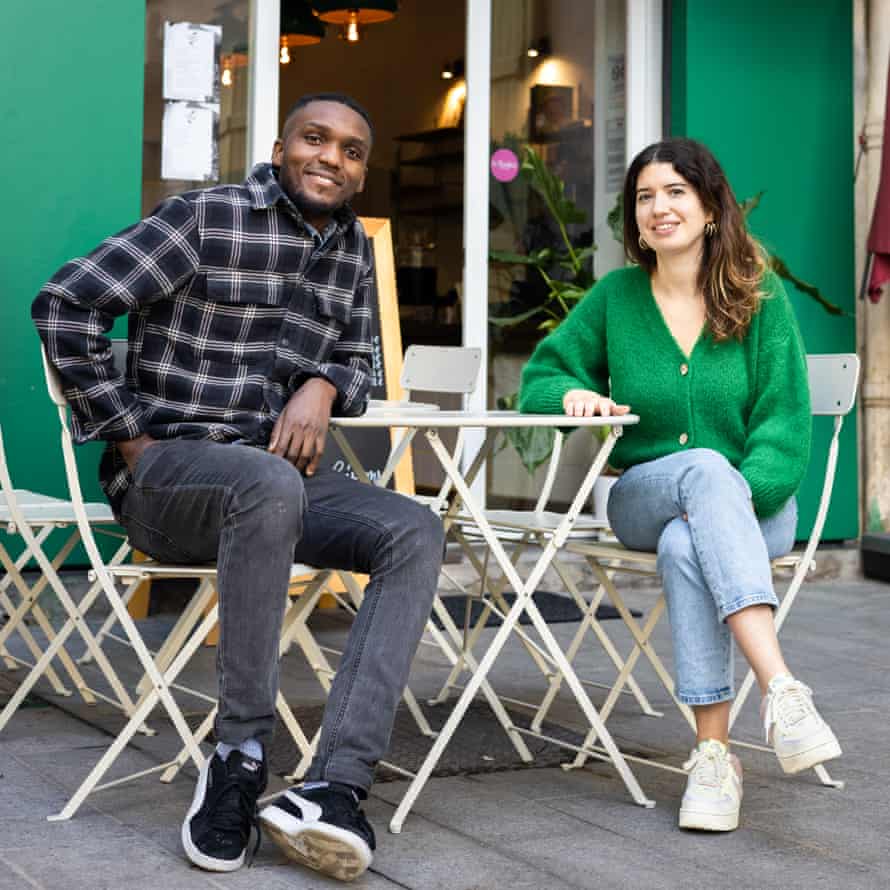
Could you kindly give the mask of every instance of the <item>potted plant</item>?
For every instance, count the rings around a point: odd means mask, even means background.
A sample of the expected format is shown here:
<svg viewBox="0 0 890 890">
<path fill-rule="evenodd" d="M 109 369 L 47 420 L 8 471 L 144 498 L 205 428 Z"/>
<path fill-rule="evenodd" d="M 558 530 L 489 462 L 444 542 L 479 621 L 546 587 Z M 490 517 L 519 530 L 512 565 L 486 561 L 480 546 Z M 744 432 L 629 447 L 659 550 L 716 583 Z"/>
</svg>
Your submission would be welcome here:
<svg viewBox="0 0 890 890">
<path fill-rule="evenodd" d="M 533 268 L 539 284 L 543 284 L 542 296 L 535 304 L 507 314 L 490 317 L 490 324 L 500 330 L 532 325 L 539 339 L 556 328 L 596 282 L 591 261 L 597 246 L 577 244 L 570 235 L 570 227 L 585 223 L 588 215 L 566 195 L 565 183 L 550 169 L 534 149 L 526 146 L 521 167 L 522 188 L 528 188 L 538 196 L 550 217 L 557 234 L 556 242 L 525 252 L 492 250 L 489 255 L 491 261 L 513 274 L 517 267 Z M 550 458 L 555 434 L 552 429 L 513 429 L 506 432 L 506 438 L 516 450 L 523 465 L 530 474 Z M 795 276 L 780 257 L 769 252 L 768 263 L 778 275 L 815 300 L 830 314 L 843 315 L 843 310 L 825 298 L 817 287 Z M 621 193 L 607 217 L 613 236 L 619 243 L 623 241 L 623 213 Z M 741 209 L 746 217 L 758 207 L 764 195 L 763 191 L 742 202 Z M 498 400 L 499 408 L 515 408 L 518 397 L 514 394 Z M 507 197 L 506 205 L 516 204 Z"/>
</svg>

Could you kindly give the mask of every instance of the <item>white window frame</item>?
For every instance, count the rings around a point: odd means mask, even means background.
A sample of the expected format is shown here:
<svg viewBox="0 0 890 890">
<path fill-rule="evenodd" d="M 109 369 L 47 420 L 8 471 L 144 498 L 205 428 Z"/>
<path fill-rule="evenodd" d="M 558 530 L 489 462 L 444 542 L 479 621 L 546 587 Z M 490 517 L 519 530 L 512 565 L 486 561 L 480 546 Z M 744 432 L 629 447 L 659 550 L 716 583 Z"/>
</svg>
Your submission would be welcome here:
<svg viewBox="0 0 890 890">
<path fill-rule="evenodd" d="M 279 93 L 280 0 L 249 0 L 248 52 L 248 108 L 247 121 L 246 176 L 256 164 L 269 161 L 274 143 L 278 137 Z"/>
</svg>

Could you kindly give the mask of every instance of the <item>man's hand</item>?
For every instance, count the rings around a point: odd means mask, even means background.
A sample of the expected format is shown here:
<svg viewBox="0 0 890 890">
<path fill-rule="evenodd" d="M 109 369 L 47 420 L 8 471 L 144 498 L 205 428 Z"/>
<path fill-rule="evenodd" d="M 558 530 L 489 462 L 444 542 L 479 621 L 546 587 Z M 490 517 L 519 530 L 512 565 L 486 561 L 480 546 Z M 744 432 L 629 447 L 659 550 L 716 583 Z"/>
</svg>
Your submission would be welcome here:
<svg viewBox="0 0 890 890">
<path fill-rule="evenodd" d="M 567 392 L 562 400 L 565 413 L 569 416 L 580 417 L 589 417 L 600 415 L 604 417 L 626 415 L 631 409 L 628 405 L 618 405 L 611 399 L 589 390 L 575 389 Z"/>
<path fill-rule="evenodd" d="M 310 378 L 291 397 L 275 423 L 267 450 L 286 459 L 307 476 L 313 475 L 323 454 L 332 406 L 337 394 L 336 388 L 328 381 L 322 378 Z"/>
<path fill-rule="evenodd" d="M 134 473 L 136 466 L 144 451 L 149 447 L 158 444 L 158 440 L 146 434 L 143 434 L 135 439 L 116 442 L 116 448 L 125 461 L 131 474 Z"/>
</svg>

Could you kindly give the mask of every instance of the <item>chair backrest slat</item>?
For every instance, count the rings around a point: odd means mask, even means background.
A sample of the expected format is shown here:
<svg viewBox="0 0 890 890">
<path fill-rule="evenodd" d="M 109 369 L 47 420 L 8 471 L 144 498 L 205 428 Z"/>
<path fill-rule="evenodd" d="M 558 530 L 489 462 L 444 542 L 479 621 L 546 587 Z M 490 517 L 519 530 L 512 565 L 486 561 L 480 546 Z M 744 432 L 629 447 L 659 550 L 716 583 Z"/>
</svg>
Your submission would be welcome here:
<svg viewBox="0 0 890 890">
<path fill-rule="evenodd" d="M 474 347 L 448 347 L 413 345 L 408 348 L 405 354 L 401 378 L 401 386 L 409 392 L 422 391 L 444 393 L 467 394 L 474 391 L 477 383 L 481 361 L 481 349 Z"/>
<path fill-rule="evenodd" d="M 112 355 L 115 367 L 122 375 L 126 376 L 126 364 L 128 348 L 128 341 L 124 338 L 115 338 L 111 340 L 111 347 Z"/>
<path fill-rule="evenodd" d="M 852 409 L 857 391 L 860 363 L 857 354 L 809 354 L 807 359 L 810 395 L 813 415 L 844 416 Z"/>
</svg>

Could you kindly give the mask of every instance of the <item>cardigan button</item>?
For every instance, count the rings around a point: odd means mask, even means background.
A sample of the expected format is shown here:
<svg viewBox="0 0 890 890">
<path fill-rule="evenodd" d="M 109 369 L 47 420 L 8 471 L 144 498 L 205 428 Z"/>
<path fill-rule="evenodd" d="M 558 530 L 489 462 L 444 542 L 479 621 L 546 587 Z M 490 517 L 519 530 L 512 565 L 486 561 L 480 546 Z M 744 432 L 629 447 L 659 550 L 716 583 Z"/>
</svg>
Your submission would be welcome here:
<svg viewBox="0 0 890 890">
<path fill-rule="evenodd" d="M 683 445 L 687 444 L 689 438 L 687 432 L 686 434 L 685 432 L 680 435 L 678 440 L 681 445 Z"/>
<path fill-rule="evenodd" d="M 687 375 L 689 370 L 688 366 L 689 365 L 685 363 L 681 363 L 679 371 L 680 370 L 681 375 Z"/>
</svg>

